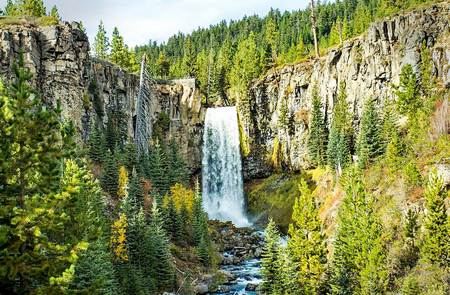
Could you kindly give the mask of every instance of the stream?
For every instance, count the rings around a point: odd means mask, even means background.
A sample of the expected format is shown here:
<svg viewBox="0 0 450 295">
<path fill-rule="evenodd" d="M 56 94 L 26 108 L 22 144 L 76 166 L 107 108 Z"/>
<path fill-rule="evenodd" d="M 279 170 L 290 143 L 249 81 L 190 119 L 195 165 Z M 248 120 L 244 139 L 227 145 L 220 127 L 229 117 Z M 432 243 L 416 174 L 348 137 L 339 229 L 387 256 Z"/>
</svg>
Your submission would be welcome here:
<svg viewBox="0 0 450 295">
<path fill-rule="evenodd" d="M 225 265 L 221 266 L 221 269 L 230 273 L 235 277 L 235 280 L 231 281 L 225 285 L 221 285 L 218 292 L 211 294 L 225 294 L 229 295 L 242 294 L 249 294 L 251 295 L 256 294 L 255 289 L 261 282 L 261 276 L 260 272 L 261 268 L 261 263 L 260 259 L 253 258 L 243 261 L 242 263 L 235 265 Z"/>
</svg>

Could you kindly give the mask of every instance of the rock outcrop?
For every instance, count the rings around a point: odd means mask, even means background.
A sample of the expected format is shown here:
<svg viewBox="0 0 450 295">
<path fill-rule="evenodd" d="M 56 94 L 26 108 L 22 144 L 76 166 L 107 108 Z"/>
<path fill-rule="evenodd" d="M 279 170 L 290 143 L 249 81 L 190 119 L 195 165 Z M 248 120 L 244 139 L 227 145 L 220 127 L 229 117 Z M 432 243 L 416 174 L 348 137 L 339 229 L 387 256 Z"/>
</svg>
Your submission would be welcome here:
<svg viewBox="0 0 450 295">
<path fill-rule="evenodd" d="M 136 106 L 135 107 L 139 84 L 139 77 L 133 74 L 129 74 L 113 64 L 90 57 L 88 37 L 79 29 L 78 23 L 61 23 L 55 26 L 35 26 L 24 22 L 20 25 L 12 25 L 0 29 L 0 77 L 8 80 L 12 78 L 11 66 L 17 59 L 19 52 L 23 51 L 26 66 L 34 73 L 33 83 L 47 103 L 54 105 L 59 99 L 63 117 L 72 121 L 79 132 L 81 140 L 87 140 L 94 119 L 98 114 L 104 125 L 107 121 L 109 114 L 119 110 L 124 114 L 127 133 L 131 138 L 134 134 L 133 123 Z M 201 156 L 202 124 L 204 116 L 204 111 L 201 105 L 201 98 L 198 90 L 195 86 L 195 81 L 194 80 L 157 81 L 155 96 L 152 102 L 150 118 L 154 124 L 164 112 L 170 120 L 164 131 L 167 139 L 175 139 L 188 162 L 192 172 L 200 170 Z"/>
<path fill-rule="evenodd" d="M 410 64 L 418 71 L 420 63 L 420 52 L 423 41 L 431 51 L 435 75 L 443 86 L 450 88 L 450 40 L 449 25 L 450 3 L 446 1 L 373 23 L 367 32 L 361 36 L 344 42 L 342 46 L 330 50 L 321 58 L 273 69 L 253 84 L 250 90 L 250 115 L 246 118 L 243 111 L 239 114 L 243 140 L 249 143 L 250 153 L 244 156 L 243 162 L 244 178 L 249 179 L 265 177 L 277 169 L 285 171 L 297 171 L 310 167 L 306 147 L 312 88 L 316 85 L 329 121 L 340 83 L 345 81 L 347 98 L 354 114 L 354 124 L 357 129 L 365 99 L 376 98 L 380 106 L 394 98 L 392 84 L 398 84 L 400 72 L 403 65 Z M 133 122 L 139 79 L 137 75 L 126 73 L 115 65 L 89 57 L 89 41 L 76 23 L 62 23 L 56 26 L 41 27 L 21 24 L 0 28 L 0 77 L 11 79 L 11 66 L 20 51 L 24 52 L 26 63 L 34 73 L 34 83 L 48 103 L 53 104 L 60 100 L 64 117 L 72 120 L 84 141 L 88 137 L 94 116 L 99 110 L 105 114 L 100 118 L 105 125 L 109 113 L 120 110 L 126 114 L 128 135 L 133 137 Z M 177 80 L 173 81 L 157 81 L 155 98 L 152 104 L 150 117 L 153 123 L 157 122 L 164 112 L 170 120 L 164 131 L 166 137 L 176 140 L 193 172 L 199 172 L 201 165 L 201 153 L 204 115 L 205 111 L 201 103 L 201 96 L 193 80 Z M 280 109 L 287 109 L 288 126 L 280 126 Z"/>
<path fill-rule="evenodd" d="M 355 116 L 354 124 L 356 128 L 366 99 L 375 98 L 380 106 L 395 96 L 392 84 L 398 84 L 401 67 L 410 63 L 417 72 L 420 65 L 420 52 L 423 42 L 430 48 L 434 65 L 434 74 L 445 87 L 450 88 L 450 35 L 449 30 L 450 2 L 443 2 L 402 15 L 398 15 L 391 18 L 373 23 L 367 32 L 361 36 L 344 42 L 342 46 L 332 49 L 322 58 L 275 69 L 256 82 L 250 90 L 250 117 L 246 118 L 240 113 L 245 138 L 250 144 L 250 153 L 244 160 L 244 177 L 248 179 L 268 176 L 275 169 L 297 171 L 308 167 L 309 163 L 306 146 L 312 89 L 316 86 L 323 103 L 327 117 L 329 119 L 336 100 L 340 83 L 344 82 L 348 101 Z M 288 127 L 280 126 L 280 114 L 283 104 L 287 105 Z"/>
</svg>

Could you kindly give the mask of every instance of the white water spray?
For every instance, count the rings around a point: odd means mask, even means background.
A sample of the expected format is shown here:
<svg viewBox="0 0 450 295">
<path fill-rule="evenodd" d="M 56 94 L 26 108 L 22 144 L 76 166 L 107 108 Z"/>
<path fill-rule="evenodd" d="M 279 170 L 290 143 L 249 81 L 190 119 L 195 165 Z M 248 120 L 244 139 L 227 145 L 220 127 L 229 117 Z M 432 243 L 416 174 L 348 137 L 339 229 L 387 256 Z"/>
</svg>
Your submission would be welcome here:
<svg viewBox="0 0 450 295">
<path fill-rule="evenodd" d="M 203 141 L 202 182 L 203 200 L 203 204 L 206 211 L 211 219 L 217 219 L 223 221 L 231 221 L 237 226 L 248 226 L 249 223 L 244 211 L 245 204 L 243 191 L 242 168 L 240 150 L 239 132 L 237 118 L 236 107 L 207 108 Z"/>
</svg>

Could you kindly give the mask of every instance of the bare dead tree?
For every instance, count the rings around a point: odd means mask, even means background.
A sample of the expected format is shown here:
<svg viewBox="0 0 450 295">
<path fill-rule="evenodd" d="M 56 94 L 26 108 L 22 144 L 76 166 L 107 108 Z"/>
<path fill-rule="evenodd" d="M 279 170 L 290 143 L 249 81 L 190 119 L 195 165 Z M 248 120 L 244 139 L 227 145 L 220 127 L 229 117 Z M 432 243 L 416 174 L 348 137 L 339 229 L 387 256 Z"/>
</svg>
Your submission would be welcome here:
<svg viewBox="0 0 450 295">
<path fill-rule="evenodd" d="M 320 56 L 318 43 L 317 36 L 317 20 L 315 10 L 315 4 L 314 0 L 310 0 L 311 12 L 311 20 L 312 30 L 314 42 L 315 53 L 317 58 L 321 57 Z"/>
</svg>

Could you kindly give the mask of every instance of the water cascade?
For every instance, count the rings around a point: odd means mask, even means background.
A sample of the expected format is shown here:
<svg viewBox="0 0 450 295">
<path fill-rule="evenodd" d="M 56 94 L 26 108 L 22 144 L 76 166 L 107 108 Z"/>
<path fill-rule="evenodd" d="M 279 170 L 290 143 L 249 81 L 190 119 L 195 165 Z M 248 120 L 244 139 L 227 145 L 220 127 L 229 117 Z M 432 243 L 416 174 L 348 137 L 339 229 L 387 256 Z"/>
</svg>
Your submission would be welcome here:
<svg viewBox="0 0 450 295">
<path fill-rule="evenodd" d="M 206 211 L 211 219 L 217 219 L 223 221 L 231 221 L 237 226 L 248 226 L 249 223 L 244 211 L 245 204 L 243 190 L 242 166 L 241 160 L 239 134 L 236 107 L 207 108 L 205 123 L 205 128 L 203 138 L 202 182 L 203 200 L 203 204 Z"/>
</svg>

